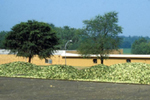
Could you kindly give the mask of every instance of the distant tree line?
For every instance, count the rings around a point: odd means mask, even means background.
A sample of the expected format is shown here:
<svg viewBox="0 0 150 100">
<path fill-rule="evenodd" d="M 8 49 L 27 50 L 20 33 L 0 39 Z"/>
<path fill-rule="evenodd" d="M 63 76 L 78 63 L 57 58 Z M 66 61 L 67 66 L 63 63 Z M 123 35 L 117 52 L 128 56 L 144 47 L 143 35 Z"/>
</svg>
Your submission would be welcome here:
<svg viewBox="0 0 150 100">
<path fill-rule="evenodd" d="M 137 40 L 136 39 L 132 45 L 131 50 L 132 55 L 133 54 L 150 54 L 150 40 L 142 37 Z"/>
<path fill-rule="evenodd" d="M 3 43 L 4 43 L 5 37 L 8 32 L 6 31 L 1 31 L 0 34 L 0 49 L 5 49 L 5 47 Z"/>
<path fill-rule="evenodd" d="M 67 49 L 72 50 L 76 50 L 78 48 L 82 41 L 83 40 L 86 38 L 86 34 L 85 36 L 84 31 L 85 30 L 81 29 L 72 28 L 68 26 L 61 27 L 57 27 L 52 24 L 49 24 L 56 32 L 58 36 L 60 39 L 60 44 L 59 46 L 61 50 L 64 50 L 65 43 L 69 40 L 73 40 L 73 42 L 68 44 L 68 45 Z M 122 41 L 120 45 L 119 44 L 119 48 L 132 48 L 132 44 L 136 41 L 134 40 L 139 40 L 137 39 L 143 38 L 147 40 L 148 41 L 150 41 L 150 37 L 146 36 L 147 37 L 137 36 L 118 36 L 123 39 L 122 40 Z M 5 49 L 4 45 L 3 44 L 4 39 L 5 35 L 9 32 L 7 31 L 1 31 L 0 34 L 0 49 Z"/>
<path fill-rule="evenodd" d="M 53 24 L 49 24 L 52 28 L 52 29 L 56 31 L 57 35 L 60 39 L 59 49 L 62 50 L 66 49 L 65 48 L 65 44 L 68 40 L 72 40 L 73 42 L 68 44 L 67 47 L 67 49 L 72 50 L 76 50 L 84 37 L 83 32 L 84 34 L 84 30 L 82 29 L 71 28 L 68 26 L 61 27 L 57 27 Z"/>
<path fill-rule="evenodd" d="M 58 36 L 60 37 L 61 41 L 60 49 L 62 49 L 63 51 L 66 42 L 71 39 L 73 40 L 73 42 L 69 44 L 68 45 L 68 49 L 72 50 L 76 50 L 78 48 L 82 41 L 83 40 L 87 38 L 86 33 L 84 30 L 85 29 L 81 29 L 71 28 L 68 26 L 60 27 L 56 27 L 52 24 L 49 25 L 53 26 L 52 28 L 56 31 Z M 133 43 L 136 41 L 134 40 L 137 40 L 141 38 L 145 38 L 146 40 L 150 41 L 150 37 L 146 36 L 147 37 L 139 36 L 119 36 L 122 40 L 119 46 L 119 48 L 131 48 Z"/>
<path fill-rule="evenodd" d="M 144 37 L 140 36 L 120 36 L 122 39 L 122 41 L 119 47 L 120 48 L 131 48 L 133 43 L 137 40 L 140 40 L 138 39 L 143 38 L 147 40 L 148 41 L 150 41 L 150 38 L 148 36 Z"/>
</svg>

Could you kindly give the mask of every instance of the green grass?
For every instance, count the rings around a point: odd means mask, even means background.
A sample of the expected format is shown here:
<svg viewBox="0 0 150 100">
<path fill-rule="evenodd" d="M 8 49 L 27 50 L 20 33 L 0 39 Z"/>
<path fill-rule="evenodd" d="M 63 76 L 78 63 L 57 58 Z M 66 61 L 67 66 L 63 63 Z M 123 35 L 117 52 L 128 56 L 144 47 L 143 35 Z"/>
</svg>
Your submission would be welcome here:
<svg viewBox="0 0 150 100">
<path fill-rule="evenodd" d="M 125 83 L 129 83 L 146 84 L 150 84 L 150 66 L 149 64 L 141 63 L 130 63 L 116 64 L 111 66 L 101 65 L 102 64 L 94 66 L 93 66 L 89 68 L 80 69 L 80 70 L 74 67 L 70 66 L 59 65 L 45 66 L 38 66 L 30 63 L 22 62 L 14 62 L 12 63 L 4 64 L 0 65 L 0 76 L 11 77 L 17 77 L 34 78 L 51 79 L 70 80 L 90 81 L 108 82 Z"/>
<path fill-rule="evenodd" d="M 123 48 L 123 54 L 131 54 L 131 48 Z"/>
</svg>

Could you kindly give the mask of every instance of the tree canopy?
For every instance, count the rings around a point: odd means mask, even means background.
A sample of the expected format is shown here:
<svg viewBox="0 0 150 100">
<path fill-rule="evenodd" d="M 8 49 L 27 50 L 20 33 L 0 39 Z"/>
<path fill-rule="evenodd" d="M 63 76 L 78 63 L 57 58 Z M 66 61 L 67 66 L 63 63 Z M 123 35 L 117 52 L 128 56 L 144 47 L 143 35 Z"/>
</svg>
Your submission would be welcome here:
<svg viewBox="0 0 150 100">
<path fill-rule="evenodd" d="M 132 45 L 131 52 L 134 54 L 150 54 L 150 42 L 149 41 L 142 37 L 142 38 L 137 39 L 139 40 L 135 40 L 135 41 Z"/>
<path fill-rule="evenodd" d="M 5 47 L 3 43 L 5 38 L 5 35 L 9 32 L 4 31 L 1 31 L 0 34 L 0 49 L 4 49 Z"/>
<path fill-rule="evenodd" d="M 105 59 L 111 50 L 118 49 L 118 47 L 120 44 L 121 40 L 122 39 L 118 37 L 119 32 L 120 33 L 122 33 L 122 27 L 117 25 L 118 21 L 118 17 L 116 12 L 110 12 L 103 15 L 104 16 L 99 15 L 94 18 L 95 19 L 87 20 L 83 21 L 86 27 L 85 28 L 84 34 L 87 34 L 84 37 L 83 41 L 79 47 L 78 50 L 83 56 L 88 56 L 92 54 L 98 55 L 97 56 L 100 60 L 101 58 L 101 64 L 103 64 L 103 59 Z"/>
<path fill-rule="evenodd" d="M 21 22 L 21 23 L 16 25 L 12 27 L 11 31 L 9 32 L 8 33 L 5 38 L 5 42 L 4 44 L 7 49 L 11 50 L 11 53 L 15 53 L 18 56 L 28 57 L 29 58 L 29 62 L 31 62 L 31 58 L 37 55 L 42 59 L 42 58 L 51 57 L 49 56 L 53 55 L 54 51 L 58 49 L 57 46 L 59 43 L 59 39 L 56 34 L 48 24 L 43 22 L 39 22 L 34 20 L 29 20 L 26 22 Z"/>
<path fill-rule="evenodd" d="M 81 42 L 82 37 L 81 34 L 83 30 L 83 29 L 70 28 L 69 26 L 59 27 L 54 27 L 56 26 L 52 24 L 48 24 L 57 32 L 57 36 L 61 39 L 60 40 L 59 48 L 62 50 L 66 49 L 64 48 L 66 43 L 68 40 L 72 40 L 73 42 L 68 44 L 68 49 L 72 50 L 76 50 Z"/>
</svg>

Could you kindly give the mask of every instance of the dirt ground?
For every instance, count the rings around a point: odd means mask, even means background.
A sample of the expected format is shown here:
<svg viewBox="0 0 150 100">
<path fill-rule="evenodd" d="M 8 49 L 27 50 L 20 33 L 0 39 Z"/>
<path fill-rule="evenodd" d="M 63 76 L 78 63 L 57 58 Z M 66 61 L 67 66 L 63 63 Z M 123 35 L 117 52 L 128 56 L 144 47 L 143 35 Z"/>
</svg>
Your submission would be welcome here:
<svg viewBox="0 0 150 100">
<path fill-rule="evenodd" d="M 16 78 L 12 78 L 0 77 L 0 100 L 149 100 L 150 98 L 150 85 L 145 85 L 125 84 L 105 83 L 95 82 L 88 82 L 70 81 L 52 80 L 36 79 Z"/>
</svg>

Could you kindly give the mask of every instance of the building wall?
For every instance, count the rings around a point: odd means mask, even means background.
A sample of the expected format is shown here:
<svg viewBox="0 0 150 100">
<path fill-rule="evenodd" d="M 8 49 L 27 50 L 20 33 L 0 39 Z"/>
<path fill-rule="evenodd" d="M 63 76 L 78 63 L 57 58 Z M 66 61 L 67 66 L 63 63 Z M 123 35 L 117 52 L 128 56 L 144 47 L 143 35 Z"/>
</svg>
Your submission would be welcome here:
<svg viewBox="0 0 150 100">
<path fill-rule="evenodd" d="M 140 62 L 150 64 L 150 59 L 144 58 L 143 59 L 137 58 L 133 58 L 132 57 L 131 62 Z"/>
<path fill-rule="evenodd" d="M 100 59 L 94 58 L 90 58 L 74 57 L 67 57 L 66 60 L 66 64 L 68 65 L 75 66 L 79 66 L 88 67 L 93 66 L 99 64 L 100 64 Z M 45 59 L 39 59 L 38 56 L 34 56 L 36 57 L 32 58 L 31 63 L 38 65 L 52 65 L 59 64 L 64 65 L 65 63 L 65 57 L 63 57 L 59 55 L 55 55 L 50 58 L 47 58 L 47 60 L 51 60 L 53 62 L 51 63 L 45 63 Z M 28 62 L 28 59 L 24 57 L 17 57 L 16 55 L 12 55 L 2 54 L 0 56 L 0 64 L 3 64 L 17 61 L 21 61 Z M 108 65 L 109 66 L 115 64 L 121 63 L 125 63 L 127 62 L 127 58 L 121 58 L 115 57 L 117 58 L 113 58 L 105 59 L 104 61 L 104 65 Z M 150 59 L 147 58 L 128 58 L 129 59 L 132 61 L 130 62 L 138 62 L 150 64 Z M 97 59 L 97 63 L 92 62 L 94 61 L 92 60 Z"/>
<path fill-rule="evenodd" d="M 54 56 L 50 57 L 52 58 L 46 58 L 48 59 L 52 59 L 52 64 L 48 63 L 45 63 L 45 59 L 39 59 L 38 56 L 33 57 L 31 61 L 31 63 L 38 65 L 46 65 L 59 64 L 63 63 L 63 62 L 60 56 L 56 55 Z M 17 57 L 16 55 L 10 54 L 11 55 L 5 54 L 0 54 L 0 64 L 3 64 L 17 61 L 21 61 L 28 62 L 28 58 L 22 57 Z"/>
<path fill-rule="evenodd" d="M 119 58 L 108 58 L 110 59 L 105 59 L 104 62 L 104 64 L 109 66 L 112 65 L 120 63 L 126 63 L 126 58 L 121 58 L 123 59 Z"/>
<path fill-rule="evenodd" d="M 78 66 L 85 66 L 83 67 L 88 66 L 86 67 L 90 66 L 93 66 L 99 64 L 100 64 L 100 60 L 97 60 L 97 63 L 93 63 L 93 58 L 80 58 L 82 57 L 76 58 L 77 57 L 73 58 L 68 58 L 66 59 L 66 63 L 67 65 Z M 63 57 L 63 59 L 64 59 L 64 58 Z"/>
<path fill-rule="evenodd" d="M 94 58 L 85 58 L 77 57 L 79 58 L 75 57 L 70 58 L 72 57 L 68 58 L 67 59 L 66 61 L 67 65 L 75 66 L 79 66 L 88 67 L 96 65 L 101 64 L 101 63 L 100 59 Z M 127 61 L 127 59 L 130 59 L 131 62 L 138 62 L 150 64 L 150 59 L 145 58 L 107 58 L 109 59 L 104 59 L 104 65 L 108 65 L 108 66 L 120 63 L 126 63 Z M 97 59 L 97 63 L 95 63 L 94 64 L 93 59 Z M 64 59 L 63 57 L 62 59 Z"/>
<path fill-rule="evenodd" d="M 0 56 L 0 64 L 11 63 L 9 62 L 20 61 L 26 61 L 26 58 L 20 57 L 16 57 L 16 55 L 12 55 L 2 54 Z"/>
</svg>

